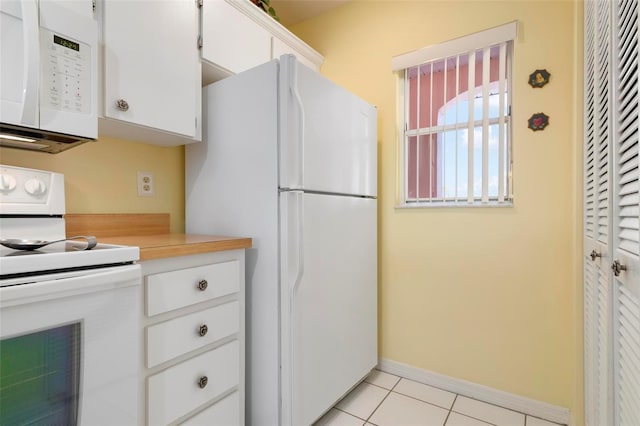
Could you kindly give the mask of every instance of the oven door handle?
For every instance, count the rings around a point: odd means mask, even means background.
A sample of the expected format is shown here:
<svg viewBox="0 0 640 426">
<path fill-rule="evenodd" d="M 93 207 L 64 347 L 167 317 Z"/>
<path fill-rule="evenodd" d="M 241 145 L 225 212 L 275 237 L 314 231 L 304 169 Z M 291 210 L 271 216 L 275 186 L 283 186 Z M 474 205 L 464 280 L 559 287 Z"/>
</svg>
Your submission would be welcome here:
<svg viewBox="0 0 640 426">
<path fill-rule="evenodd" d="M 60 272 L 44 275 L 4 279 L 0 279 L 0 308 L 5 308 L 13 306 L 75 296 L 100 291 L 140 285 L 142 280 L 141 269 L 139 264 L 108 267 L 100 269 Z"/>
</svg>

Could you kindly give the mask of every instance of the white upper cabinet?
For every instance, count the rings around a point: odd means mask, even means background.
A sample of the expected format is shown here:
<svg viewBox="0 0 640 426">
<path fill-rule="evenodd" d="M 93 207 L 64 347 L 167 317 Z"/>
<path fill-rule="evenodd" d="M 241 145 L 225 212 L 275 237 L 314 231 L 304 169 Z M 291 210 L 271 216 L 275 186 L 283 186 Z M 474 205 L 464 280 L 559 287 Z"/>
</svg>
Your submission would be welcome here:
<svg viewBox="0 0 640 426">
<path fill-rule="evenodd" d="M 179 145 L 200 140 L 201 94 L 201 69 L 198 48 L 198 10 L 195 0 L 134 0 L 130 1 L 103 1 L 99 3 L 102 26 L 102 80 L 103 84 L 102 115 L 99 124 L 99 134 L 163 145 Z"/>
<path fill-rule="evenodd" d="M 300 61 L 318 72 L 324 59 L 321 55 L 248 0 L 203 0 L 201 28 L 203 71 L 203 80 L 206 84 L 264 63 L 283 54 L 294 54 Z"/>
<path fill-rule="evenodd" d="M 202 31 L 203 44 L 202 49 L 202 58 L 225 71 L 232 73 L 237 73 L 271 60 L 271 35 L 264 27 L 257 25 L 255 21 L 234 5 L 222 0 L 205 0 L 202 9 L 203 22 Z"/>
</svg>

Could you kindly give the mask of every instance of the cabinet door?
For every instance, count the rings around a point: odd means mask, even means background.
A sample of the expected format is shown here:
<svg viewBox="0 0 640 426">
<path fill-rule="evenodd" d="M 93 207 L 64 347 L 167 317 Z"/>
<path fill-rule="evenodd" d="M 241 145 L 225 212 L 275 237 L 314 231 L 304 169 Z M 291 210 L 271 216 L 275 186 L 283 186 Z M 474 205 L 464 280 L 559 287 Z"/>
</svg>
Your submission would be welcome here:
<svg viewBox="0 0 640 426">
<path fill-rule="evenodd" d="M 94 18 L 93 4 L 91 0 L 55 0 L 57 4 L 58 4 L 71 9 L 76 13 L 92 18 Z"/>
<path fill-rule="evenodd" d="M 308 67 L 316 71 L 319 71 L 318 67 L 311 61 L 286 43 L 280 39 L 274 36 L 272 39 L 272 59 L 278 58 L 282 55 L 287 54 L 291 54 L 295 55 L 297 60 Z"/>
<path fill-rule="evenodd" d="M 197 48 L 198 16 L 196 2 L 191 0 L 134 0 L 130 1 L 103 1 L 104 79 L 104 117 L 192 137 L 196 136 L 197 96 L 199 84 L 198 77 L 200 67 Z"/>
<path fill-rule="evenodd" d="M 203 40 L 202 59 L 235 74 L 271 60 L 271 37 L 268 31 L 237 8 L 230 2 L 223 0 L 205 0 L 203 5 L 202 18 L 202 36 Z"/>
</svg>

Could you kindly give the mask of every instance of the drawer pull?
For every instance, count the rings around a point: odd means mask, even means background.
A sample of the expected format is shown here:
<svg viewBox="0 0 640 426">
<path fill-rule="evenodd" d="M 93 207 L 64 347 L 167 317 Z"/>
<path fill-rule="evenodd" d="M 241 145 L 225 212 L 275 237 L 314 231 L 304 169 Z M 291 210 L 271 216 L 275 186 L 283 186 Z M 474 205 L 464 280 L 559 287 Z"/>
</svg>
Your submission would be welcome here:
<svg viewBox="0 0 640 426">
<path fill-rule="evenodd" d="M 208 333 L 208 328 L 206 324 L 205 325 L 201 325 L 199 328 L 199 334 L 202 338 L 203 337 Z"/>
<path fill-rule="evenodd" d="M 198 384 L 198 386 L 202 389 L 206 387 L 208 383 L 208 379 L 207 376 L 203 376 L 199 379 Z"/>
<path fill-rule="evenodd" d="M 116 106 L 119 110 L 124 111 L 128 111 L 129 107 L 129 105 L 127 101 L 123 99 L 118 99 L 116 102 Z"/>
<path fill-rule="evenodd" d="M 207 280 L 204 279 L 199 281 L 197 286 L 199 290 L 204 291 L 207 289 L 208 285 L 208 284 Z"/>
</svg>

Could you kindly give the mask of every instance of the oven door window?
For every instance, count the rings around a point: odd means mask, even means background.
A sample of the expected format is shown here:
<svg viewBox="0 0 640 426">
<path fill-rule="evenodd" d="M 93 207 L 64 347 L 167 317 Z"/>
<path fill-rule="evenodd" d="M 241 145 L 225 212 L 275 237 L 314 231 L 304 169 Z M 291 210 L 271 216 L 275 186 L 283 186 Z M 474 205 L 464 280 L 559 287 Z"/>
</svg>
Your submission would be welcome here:
<svg viewBox="0 0 640 426">
<path fill-rule="evenodd" d="M 76 425 L 78 418 L 78 405 L 81 361 L 80 344 L 81 325 L 77 323 L 57 327 L 20 336 L 2 339 L 1 343 L 0 370 L 0 425 L 26 424 L 31 425 Z"/>
</svg>

